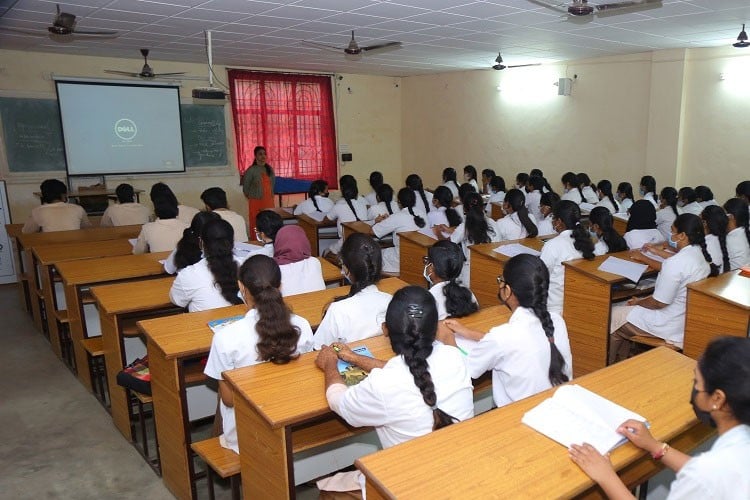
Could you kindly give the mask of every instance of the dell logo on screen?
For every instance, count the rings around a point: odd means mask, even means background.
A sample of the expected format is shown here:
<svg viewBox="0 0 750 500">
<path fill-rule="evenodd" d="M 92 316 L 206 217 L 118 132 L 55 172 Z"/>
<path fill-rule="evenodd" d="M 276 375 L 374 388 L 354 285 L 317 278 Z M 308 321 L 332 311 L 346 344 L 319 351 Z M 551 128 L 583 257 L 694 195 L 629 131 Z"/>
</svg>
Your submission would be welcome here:
<svg viewBox="0 0 750 500">
<path fill-rule="evenodd" d="M 131 120 L 126 118 L 122 118 L 115 123 L 114 129 L 115 133 L 118 137 L 124 141 L 130 141 L 134 139 L 137 133 L 137 128 L 135 123 Z"/>
</svg>

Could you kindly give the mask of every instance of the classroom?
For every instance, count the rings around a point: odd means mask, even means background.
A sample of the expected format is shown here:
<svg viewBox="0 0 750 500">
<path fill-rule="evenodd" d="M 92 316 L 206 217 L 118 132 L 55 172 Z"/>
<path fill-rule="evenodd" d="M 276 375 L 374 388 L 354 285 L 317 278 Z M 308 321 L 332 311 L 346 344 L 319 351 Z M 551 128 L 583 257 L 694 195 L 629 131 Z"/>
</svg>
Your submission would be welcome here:
<svg viewBox="0 0 750 500">
<path fill-rule="evenodd" d="M 80 38 L 70 41 L 28 35 L 54 20 L 55 3 L 20 0 L 0 9 L 0 119 L 10 100 L 56 100 L 56 79 L 65 78 L 142 82 L 107 70 L 139 70 L 138 48 L 150 47 L 148 62 L 156 73 L 177 72 L 179 107 L 219 120 L 220 161 L 188 163 L 184 172 L 106 175 L 107 189 L 130 183 L 149 210 L 155 206 L 148 194 L 155 182 L 165 182 L 182 204 L 203 210 L 202 194 L 208 187 L 222 188 L 230 208 L 248 222 L 248 201 L 243 193 L 231 96 L 217 105 L 193 98 L 193 91 L 208 86 L 204 29 L 213 35 L 212 86 L 227 83 L 229 70 L 322 75 L 331 81 L 335 132 L 335 178 L 330 187 L 333 202 L 342 197 L 344 176 L 353 176 L 362 195 L 370 192 L 370 173 L 377 170 L 393 188 L 393 201 L 409 174 L 417 174 L 430 192 L 442 184 L 446 167 L 491 169 L 512 189 L 517 173 L 540 168 L 553 190 L 562 193 L 565 172 L 586 172 L 593 181 L 630 182 L 637 196 L 640 178 L 653 175 L 659 188 L 708 185 L 719 205 L 736 196 L 735 186 L 749 179 L 750 143 L 743 123 L 750 114 L 750 48 L 733 47 L 750 13 L 745 0 L 641 1 L 619 13 L 594 12 L 590 20 L 553 9 L 558 3 L 529 0 L 359 0 L 346 4 L 325 0 L 285 0 L 258 2 L 231 0 L 156 2 L 87 0 L 59 7 L 78 16 L 78 29 L 120 30 L 119 36 L 104 40 Z M 132 256 L 124 240 L 136 238 L 141 228 L 123 228 L 114 236 L 95 235 L 96 227 L 82 240 L 28 238 L 34 298 L 23 297 L 15 283 L 0 285 L 11 364 L 49 397 L 49 406 L 6 381 L 2 393 L 12 394 L 7 415 L 0 411 L 0 427 L 8 431 L 18 458 L 0 458 L 9 474 L 0 483 L 16 496 L 49 495 L 71 498 L 144 496 L 151 498 L 206 498 L 206 479 L 192 476 L 206 466 L 190 452 L 189 406 L 196 400 L 216 411 L 216 387 L 202 393 L 189 382 L 206 376 L 190 371 L 196 359 L 207 356 L 212 334 L 206 322 L 246 313 L 241 301 L 220 312 L 184 312 L 167 295 L 175 278 L 163 273 L 161 252 Z M 297 388 L 311 413 L 291 423 L 280 407 L 256 412 L 256 402 L 270 396 L 252 386 L 253 377 L 278 377 L 271 362 L 240 369 L 221 381 L 234 389 L 240 447 L 251 438 L 242 433 L 251 421 L 276 458 L 242 458 L 242 493 L 247 499 L 264 490 L 269 498 L 317 498 L 315 479 L 357 462 L 372 498 L 418 498 L 420 489 L 443 464 L 430 463 L 414 471 L 415 481 L 391 470 L 393 461 L 416 460 L 452 439 L 464 439 L 461 424 L 403 445 L 378 452 L 377 435 L 353 430 L 328 407 L 322 373 L 316 371 L 314 354 L 289 363 L 288 374 L 314 372 L 317 377 Z M 617 378 L 607 358 L 612 303 L 623 299 L 622 280 L 578 261 L 566 265 L 564 317 L 573 352 L 573 376 L 588 388 L 611 399 Z M 689 307 L 692 300 L 722 316 L 733 335 L 747 337 L 750 295 L 742 270 L 725 273 L 731 287 L 718 299 L 714 287 L 689 286 L 684 355 L 660 347 L 623 363 L 643 383 L 664 376 L 640 358 L 647 355 L 692 383 L 692 368 L 707 343 L 688 336 L 712 327 L 713 318 Z M 65 168 L 29 168 L 11 159 L 12 148 L 0 134 L 0 178 L 4 186 L 4 224 L 23 225 L 40 204 L 38 192 L 44 179 L 68 180 Z M 495 253 L 496 240 L 464 249 L 473 271 L 468 281 L 481 307 L 466 321 L 483 332 L 511 316 L 498 300 L 496 278 L 509 258 Z M 129 391 L 113 392 L 113 375 L 142 350 L 152 362 L 155 400 L 171 401 L 169 411 L 150 410 L 148 422 L 159 433 L 139 455 L 132 443 L 141 433 Z M 324 224 L 302 215 L 288 220 L 305 230 L 327 288 L 283 300 L 316 331 L 322 305 L 337 296 L 339 285 L 347 286 L 341 260 L 323 258 Z M 424 260 L 432 241 L 414 228 L 389 244 L 402 263 L 400 273 L 387 273 L 377 288 L 390 294 L 409 284 L 426 288 Z M 614 450 L 612 463 L 630 488 L 653 476 L 651 458 L 633 445 Z M 522 440 L 520 417 L 544 399 L 537 395 L 514 404 L 497 419 L 488 412 L 469 421 L 478 433 L 495 423 L 514 422 L 501 437 Z M 715 440 L 696 421 L 658 439 L 692 455 L 708 449 Z M 347 464 L 333 469 L 313 452 L 324 441 L 323 431 L 346 435 Z M 552 464 L 576 469 L 562 496 L 603 495 L 565 454 Z M 362 46 L 393 41 L 400 45 L 354 57 L 319 47 L 345 46 L 354 35 Z M 102 364 L 94 366 L 82 343 L 100 320 L 104 341 Z M 129 268 L 131 275 L 96 276 L 86 258 Z M 452 498 L 503 495 L 462 486 L 434 488 Z M 648 499 L 665 498 L 673 475 L 650 480 Z M 586 318 L 573 319 L 574 298 L 591 292 L 602 301 L 585 305 Z M 380 234 L 357 221 L 339 225 L 339 235 Z M 662 395 L 681 404 L 694 417 L 687 402 L 689 387 L 669 388 Z M 292 207 L 308 197 L 300 193 L 274 198 L 276 207 Z M 216 480 L 217 498 L 234 498 L 235 482 Z M 394 355 L 389 343 L 376 340 L 368 344 L 376 357 Z M 542 445 L 506 460 L 538 460 Z M 48 434 L 55 421 L 43 413 L 64 415 L 65 429 Z M 44 360 L 33 375 L 26 375 L 29 356 Z M 552 472 L 537 495 L 554 495 Z M 15 436 L 30 442 L 41 428 L 48 443 L 28 445 Z M 191 340 L 176 346 L 174 332 L 192 332 Z M 245 469 L 266 479 L 248 487 Z M 527 238 L 525 245 L 542 250 L 545 239 Z M 590 338 L 605 337 L 602 349 L 590 349 Z M 86 447 L 100 463 L 87 470 Z M 160 459 L 165 468 L 158 477 L 149 466 Z M 33 486 L 36 462 L 45 480 Z M 97 402 L 97 391 L 106 391 L 106 408 Z M 665 410 L 657 422 L 678 418 Z M 274 165 L 275 151 L 267 147 L 268 163 Z M 466 458 L 479 449 L 468 447 L 460 453 Z M 147 303 L 148 314 L 133 313 Z M 653 266 L 643 276 L 656 279 Z M 244 235 L 253 240 L 254 223 Z M 501 481 L 486 488 L 504 488 Z"/>
</svg>

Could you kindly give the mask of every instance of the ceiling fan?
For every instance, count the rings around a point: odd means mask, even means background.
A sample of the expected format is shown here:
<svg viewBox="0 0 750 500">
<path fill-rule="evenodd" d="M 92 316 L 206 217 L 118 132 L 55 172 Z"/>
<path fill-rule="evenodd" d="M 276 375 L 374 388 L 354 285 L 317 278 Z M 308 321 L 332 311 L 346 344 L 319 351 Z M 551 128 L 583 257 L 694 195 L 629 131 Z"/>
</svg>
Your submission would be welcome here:
<svg viewBox="0 0 750 500">
<path fill-rule="evenodd" d="M 59 4 L 56 7 L 56 14 L 54 19 L 52 25 L 47 27 L 47 33 L 31 30 L 5 27 L 0 29 L 11 31 L 18 32 L 35 36 L 45 36 L 49 35 L 58 40 L 64 37 L 81 36 L 88 38 L 113 38 L 117 36 L 118 31 L 96 30 L 86 30 L 76 29 L 76 24 L 77 20 L 75 15 L 61 11 Z M 7 13 L 8 9 L 2 14 Z"/>
<path fill-rule="evenodd" d="M 388 42 L 366 46 L 360 46 L 357 42 L 354 35 L 354 29 L 351 32 L 351 39 L 346 47 L 337 47 L 310 41 L 305 41 L 304 43 L 322 48 L 339 52 L 343 51 L 345 55 L 356 56 L 369 52 L 392 47 L 396 48 L 402 46 L 402 42 Z"/>
<path fill-rule="evenodd" d="M 538 66 L 542 63 L 535 63 L 515 65 L 507 65 L 503 64 L 503 59 L 500 52 L 498 55 L 495 61 L 496 64 L 492 66 L 492 69 L 497 70 L 503 70 L 507 68 L 527 67 L 532 66 Z"/>
<path fill-rule="evenodd" d="M 579 17 L 588 16 L 592 14 L 618 14 L 617 10 L 628 9 L 628 12 L 634 10 L 639 10 L 662 7 L 662 0 L 630 0 L 614 2 L 592 4 L 585 0 L 573 0 L 569 3 L 562 3 L 558 4 L 542 0 L 529 0 L 530 2 L 565 13 L 571 16 Z"/>
<path fill-rule="evenodd" d="M 140 52 L 144 59 L 144 64 L 140 72 L 131 72 L 116 70 L 104 70 L 105 73 L 134 77 L 138 77 L 146 79 L 152 79 L 157 77 L 186 75 L 186 72 L 154 73 L 147 60 L 149 52 L 149 49 L 140 49 Z"/>
</svg>

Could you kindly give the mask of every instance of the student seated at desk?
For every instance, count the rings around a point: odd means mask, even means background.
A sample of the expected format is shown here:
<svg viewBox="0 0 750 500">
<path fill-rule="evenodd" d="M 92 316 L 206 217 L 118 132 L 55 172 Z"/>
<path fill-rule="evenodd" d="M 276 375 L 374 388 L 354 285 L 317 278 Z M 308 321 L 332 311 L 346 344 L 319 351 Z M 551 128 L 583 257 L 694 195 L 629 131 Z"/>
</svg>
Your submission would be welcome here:
<svg viewBox="0 0 750 500">
<path fill-rule="evenodd" d="M 597 185 L 597 195 L 599 201 L 595 204 L 598 206 L 605 207 L 611 214 L 620 213 L 619 205 L 616 201 L 612 189 L 612 183 L 608 180 L 601 180 Z"/>
<path fill-rule="evenodd" d="M 671 228 L 675 219 L 680 213 L 677 206 L 678 195 L 677 190 L 672 187 L 666 187 L 661 190 L 659 198 L 659 208 L 656 212 L 656 220 L 657 228 L 662 235 L 665 242 L 671 233 Z"/>
<path fill-rule="evenodd" d="M 489 197 L 485 206 L 485 211 L 488 216 L 491 216 L 492 212 L 492 203 L 501 203 L 504 201 L 506 194 L 506 187 L 504 179 L 500 176 L 494 176 L 489 183 Z"/>
<path fill-rule="evenodd" d="M 650 453 L 654 460 L 660 460 L 667 467 L 677 473 L 676 478 L 671 485 L 667 499 L 704 499 L 745 500 L 750 497 L 750 476 L 747 465 L 750 460 L 750 342 L 747 338 L 719 337 L 710 343 L 698 361 L 690 401 L 697 418 L 703 423 L 717 428 L 718 438 L 713 444 L 710 450 L 694 457 L 672 448 L 665 442 L 657 442 L 643 423 L 635 420 L 624 421 L 617 430 L 634 445 Z M 570 447 L 569 454 L 572 461 L 601 486 L 606 496 L 611 499 L 635 499 L 613 469 L 608 457 L 602 456 L 590 445 L 584 443 Z"/>
<path fill-rule="evenodd" d="M 532 216 L 534 221 L 535 221 L 541 218 L 540 205 L 542 190 L 544 186 L 544 179 L 538 176 L 530 176 L 526 187 L 525 188 L 525 206 L 527 210 Z"/>
<path fill-rule="evenodd" d="M 208 376 L 219 381 L 220 408 L 223 425 L 223 433 L 220 439 L 222 446 L 239 453 L 233 404 L 233 393 L 222 377 L 223 372 L 268 361 L 278 364 L 284 364 L 298 357 L 300 353 L 309 352 L 312 348 L 312 330 L 307 320 L 292 313 L 284 302 L 280 293 L 281 281 L 281 270 L 274 260 L 264 255 L 256 255 L 249 258 L 241 267 L 239 273 L 239 293 L 249 309 L 244 318 L 225 327 L 214 335 L 204 373 Z"/>
<path fill-rule="evenodd" d="M 711 189 L 707 186 L 703 185 L 700 185 L 695 187 L 696 200 L 704 209 L 709 206 L 720 206 L 718 202 L 714 199 L 714 195 Z"/>
<path fill-rule="evenodd" d="M 700 216 L 703 208 L 697 201 L 697 197 L 692 187 L 682 187 L 678 192 L 678 211 L 681 213 L 689 213 Z"/>
<path fill-rule="evenodd" d="M 571 201 L 579 205 L 586 200 L 584 196 L 580 181 L 577 175 L 572 172 L 567 172 L 562 176 L 561 181 L 564 193 L 561 197 L 561 200 L 566 200 Z"/>
<path fill-rule="evenodd" d="M 609 360 L 610 364 L 630 356 L 632 345 L 630 338 L 636 335 L 658 337 L 682 349 L 683 344 L 687 295 L 687 285 L 718 273 L 718 269 L 711 264 L 711 258 L 707 251 L 701 218 L 692 214 L 681 214 L 675 220 L 669 240 L 669 245 L 677 251 L 671 254 L 652 245 L 645 248 L 666 259 L 660 263 L 639 252 L 632 252 L 631 258 L 660 271 L 656 281 L 653 294 L 646 297 L 633 297 L 624 305 L 617 305 L 612 308 Z"/>
<path fill-rule="evenodd" d="M 451 190 L 451 192 L 454 197 L 455 198 L 459 196 L 459 189 L 460 185 L 457 181 L 457 173 L 455 169 L 451 167 L 448 167 L 443 170 L 442 175 L 443 186 L 444 186 Z"/>
<path fill-rule="evenodd" d="M 477 180 L 477 172 L 476 168 L 472 165 L 466 165 L 463 170 L 463 179 L 465 183 L 468 183 L 474 187 L 475 191 L 480 192 L 479 186 Z"/>
<path fill-rule="evenodd" d="M 517 173 L 514 188 L 521 190 L 525 197 L 526 193 L 526 189 L 525 189 L 528 184 L 529 178 L 530 178 L 530 174 L 522 172 Z"/>
<path fill-rule="evenodd" d="M 296 225 L 286 225 L 278 230 L 274 243 L 274 259 L 281 268 L 282 280 L 281 292 L 283 296 L 288 296 L 326 289 L 325 283 L 322 274 L 321 264 L 317 257 L 311 256 L 311 246 L 303 229 Z"/>
<path fill-rule="evenodd" d="M 451 190 L 444 186 L 440 186 L 435 189 L 433 195 L 432 202 L 434 210 L 430 211 L 427 215 L 427 220 L 429 227 L 433 227 L 439 225 L 450 227 L 456 227 L 462 222 L 462 218 L 458 211 L 453 206 L 453 196 Z"/>
<path fill-rule="evenodd" d="M 599 198 L 596 192 L 596 186 L 592 182 L 588 174 L 582 172 L 577 174 L 583 196 L 583 201 L 592 204 L 598 204 Z"/>
<path fill-rule="evenodd" d="M 231 224 L 234 232 L 234 238 L 236 242 L 247 242 L 248 238 L 247 225 L 243 216 L 233 211 L 229 210 L 226 193 L 224 190 L 218 187 L 213 187 L 203 191 L 201 198 L 205 205 L 206 210 L 217 213 L 221 218 Z"/>
<path fill-rule="evenodd" d="M 649 201 L 655 207 L 653 208 L 658 208 L 658 199 L 656 195 L 656 182 L 653 176 L 648 175 L 642 177 L 640 181 L 639 187 L 639 191 L 642 199 Z"/>
<path fill-rule="evenodd" d="M 222 220 L 219 216 L 212 212 L 200 212 L 194 216 L 190 226 L 183 231 L 183 235 L 176 247 L 164 262 L 164 269 L 169 274 L 174 274 L 183 269 L 200 261 L 203 257 L 203 252 L 200 241 L 200 235 L 204 225 L 211 221 Z"/>
<path fill-rule="evenodd" d="M 741 267 L 750 265 L 750 235 L 748 207 L 748 203 L 742 198 L 734 198 L 729 200 L 724 204 L 724 208 L 727 213 L 728 218 L 727 235 L 727 249 L 730 261 L 730 269 L 738 269 Z"/>
<path fill-rule="evenodd" d="M 746 180 L 741 182 L 737 184 L 735 191 L 735 197 L 744 200 L 750 207 L 750 180 Z"/>
<path fill-rule="evenodd" d="M 333 208 L 334 204 L 329 198 L 328 184 L 325 180 L 319 179 L 312 182 L 308 191 L 308 198 L 296 206 L 293 212 L 294 215 L 306 215 L 318 213 L 319 214 L 327 214 Z"/>
<path fill-rule="evenodd" d="M 708 205 L 702 212 L 700 216 L 704 227 L 706 246 L 711 259 L 712 264 L 718 268 L 720 273 L 727 272 L 731 270 L 730 260 L 727 245 L 727 238 L 728 216 L 722 207 L 715 205 Z"/>
<path fill-rule="evenodd" d="M 540 213 L 542 214 L 542 218 L 537 221 L 538 236 L 542 236 L 555 234 L 555 231 L 553 227 L 554 209 L 560 200 L 560 196 L 557 193 L 550 191 L 543 193 L 543 194 L 540 200 Z"/>
<path fill-rule="evenodd" d="M 91 226 L 85 211 L 81 206 L 67 203 L 67 188 L 64 183 L 56 179 L 49 179 L 42 182 L 40 186 L 42 205 L 33 209 L 29 218 L 22 229 L 22 233 L 49 232 L 58 231 L 75 230 Z"/>
<path fill-rule="evenodd" d="M 392 187 L 388 184 L 381 184 L 377 190 L 377 203 L 370 206 L 367 211 L 367 220 L 375 220 L 381 217 L 392 215 L 400 209 L 397 202 L 393 198 L 394 193 Z"/>
<path fill-rule="evenodd" d="M 637 200 L 631 207 L 624 237 L 629 249 L 633 250 L 637 250 L 648 244 L 656 244 L 664 242 L 664 238 L 657 228 L 656 221 L 656 211 L 652 203 L 646 200 Z"/>
<path fill-rule="evenodd" d="M 405 181 L 406 187 L 412 190 L 417 200 L 415 204 L 414 211 L 421 216 L 425 217 L 433 208 L 432 202 L 433 194 L 424 190 L 423 182 L 420 176 L 416 174 L 409 174 Z"/>
<path fill-rule="evenodd" d="M 579 206 L 570 200 L 561 200 L 554 209 L 553 223 L 555 231 L 560 234 L 544 243 L 540 257 L 548 267 L 549 275 L 548 309 L 558 314 L 562 314 L 563 307 L 565 270 L 563 262 L 570 260 L 584 258 L 590 260 L 594 259 L 594 245 L 589 233 L 580 222 L 581 214 Z"/>
<path fill-rule="evenodd" d="M 384 179 L 382 173 L 378 171 L 372 171 L 368 179 L 371 190 L 367 195 L 363 196 L 369 208 L 378 203 L 377 197 L 377 193 L 380 186 L 384 184 Z"/>
<path fill-rule="evenodd" d="M 437 310 L 434 298 L 424 288 L 409 285 L 395 293 L 386 313 L 383 332 L 389 339 L 396 356 L 386 361 L 355 354 L 345 344 L 339 343 L 322 347 L 315 364 L 324 372 L 326 396 L 330 407 L 350 425 L 357 427 L 374 426 L 383 447 L 387 448 L 473 416 L 473 388 L 463 357 L 458 349 L 435 341 L 438 322 Z M 369 376 L 357 385 L 346 387 L 337 367 L 339 358 L 369 372 Z"/>
<path fill-rule="evenodd" d="M 490 183 L 492 178 L 496 176 L 496 172 L 492 169 L 486 168 L 481 171 L 482 191 L 483 194 L 490 194 Z"/>
<path fill-rule="evenodd" d="M 152 211 L 145 205 L 135 202 L 135 196 L 133 187 L 129 184 L 124 183 L 117 186 L 115 191 L 118 203 L 117 204 L 109 205 L 102 216 L 100 223 L 101 227 L 132 225 L 140 225 L 148 223 Z"/>
<path fill-rule="evenodd" d="M 568 381 L 572 378 L 572 356 L 565 322 L 559 314 L 549 312 L 547 308 L 547 296 L 549 285 L 549 272 L 542 260 L 536 256 L 521 254 L 508 260 L 504 267 L 502 276 L 498 276 L 499 289 L 497 298 L 512 311 L 508 323 L 492 328 L 488 333 L 475 331 L 467 328 L 454 318 L 445 320 L 446 330 L 441 330 L 440 340 L 451 345 L 456 343 L 454 333 L 477 342 L 466 358 L 471 378 L 478 378 L 488 370 L 492 370 L 493 382 L 493 398 L 496 406 L 500 407 L 535 394 Z"/>
<path fill-rule="evenodd" d="M 156 197 L 165 196 L 172 199 L 178 210 L 178 214 L 176 218 L 182 221 L 187 225 L 191 223 L 193 218 L 199 211 L 198 209 L 188 206 L 180 204 L 170 187 L 164 183 L 158 182 L 153 185 L 150 191 L 150 198 L 153 204 Z"/>
<path fill-rule="evenodd" d="M 617 190 L 616 197 L 619 202 L 620 211 L 617 213 L 626 214 L 634 202 L 634 198 L 632 185 L 628 182 L 619 182 Z"/>
<path fill-rule="evenodd" d="M 624 239 L 614 228 L 613 216 L 608 209 L 602 206 L 598 206 L 591 211 L 589 216 L 590 232 L 593 239 L 597 239 L 594 248 L 594 255 L 602 255 L 627 250 L 627 245 Z"/>
<path fill-rule="evenodd" d="M 524 201 L 524 196 L 520 189 L 511 189 L 506 195 L 502 205 L 505 216 L 499 219 L 494 223 L 497 231 L 497 236 L 500 241 L 521 239 L 528 237 L 536 237 L 538 233 L 538 229 L 535 223 L 534 216 L 530 214 Z M 527 193 L 527 200 L 529 199 L 528 195 L 532 193 Z"/>
<path fill-rule="evenodd" d="M 383 271 L 389 273 L 399 273 L 400 267 L 400 258 L 399 254 L 400 240 L 397 233 L 418 230 L 426 225 L 425 220 L 417 214 L 415 208 L 416 198 L 413 191 L 408 188 L 401 188 L 398 193 L 398 200 L 401 210 L 387 217 L 381 218 L 372 226 L 373 234 L 380 239 L 389 234 L 393 234 L 393 247 L 382 249 Z"/>
<path fill-rule="evenodd" d="M 157 217 L 155 221 L 143 225 L 133 249 L 133 254 L 141 254 L 149 252 L 156 252 L 171 251 L 175 249 L 184 231 L 190 226 L 177 218 L 178 210 L 175 199 L 165 194 L 157 194 L 153 199 L 155 213 Z"/>
<path fill-rule="evenodd" d="M 348 294 L 335 298 L 328 307 L 322 320 L 314 335 L 314 349 L 336 342 L 347 343 L 371 337 L 380 334 L 383 317 L 392 296 L 377 289 L 377 284 L 380 280 L 382 268 L 382 259 L 380 247 L 369 235 L 354 233 L 345 240 L 340 254 L 342 267 L 341 272 L 351 286 Z"/>
<path fill-rule="evenodd" d="M 367 209 L 365 199 L 359 197 L 358 189 L 356 179 L 352 176 L 347 174 L 341 177 L 339 182 L 342 198 L 338 200 L 327 214 L 326 219 L 330 221 L 336 221 L 339 236 L 339 240 L 328 249 L 331 253 L 338 254 L 343 243 L 343 236 L 342 223 L 365 220 L 367 217 Z"/>
<path fill-rule="evenodd" d="M 238 268 L 244 260 L 237 257 L 233 254 L 234 235 L 232 226 L 226 221 L 220 219 L 210 221 L 203 225 L 200 235 L 200 240 L 203 256 L 199 261 L 180 270 L 170 290 L 170 299 L 176 306 L 187 307 L 189 312 L 200 311 L 242 303 L 238 296 L 237 274 Z"/>
<path fill-rule="evenodd" d="M 465 258 L 460 246 L 450 241 L 445 240 L 437 242 L 428 249 L 428 255 L 423 258 L 424 268 L 423 274 L 430 286 L 429 290 L 435 299 L 438 311 L 438 319 L 443 320 L 448 317 L 463 317 L 478 311 L 478 303 L 472 292 L 466 287 L 461 285 L 459 279 L 462 272 Z"/>
</svg>

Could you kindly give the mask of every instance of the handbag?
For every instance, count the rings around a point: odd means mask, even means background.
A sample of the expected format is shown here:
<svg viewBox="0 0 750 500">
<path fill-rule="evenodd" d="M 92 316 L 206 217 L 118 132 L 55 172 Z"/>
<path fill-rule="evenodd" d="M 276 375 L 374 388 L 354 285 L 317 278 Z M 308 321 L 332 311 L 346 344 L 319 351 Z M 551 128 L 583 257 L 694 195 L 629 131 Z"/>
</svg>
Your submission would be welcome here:
<svg viewBox="0 0 750 500">
<path fill-rule="evenodd" d="M 118 385 L 142 394 L 151 395 L 150 374 L 148 363 L 148 355 L 143 358 L 138 358 L 117 374 L 116 379 Z"/>
</svg>

